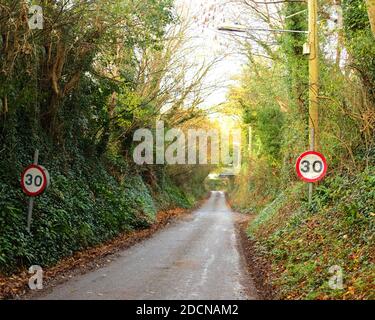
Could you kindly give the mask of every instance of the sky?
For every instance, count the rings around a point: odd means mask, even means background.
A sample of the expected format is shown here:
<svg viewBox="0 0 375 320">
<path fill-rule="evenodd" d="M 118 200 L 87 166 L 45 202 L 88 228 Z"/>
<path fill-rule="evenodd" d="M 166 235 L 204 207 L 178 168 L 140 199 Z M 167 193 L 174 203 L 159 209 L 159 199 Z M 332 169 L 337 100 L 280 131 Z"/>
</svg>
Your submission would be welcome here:
<svg viewBox="0 0 375 320">
<path fill-rule="evenodd" d="M 239 46 L 224 32 L 218 31 L 218 27 L 228 24 L 234 24 L 238 19 L 238 12 L 240 11 L 238 5 L 228 3 L 228 0 L 176 0 L 176 7 L 182 10 L 187 19 L 192 23 L 189 29 L 188 34 L 195 49 L 192 58 L 196 61 L 202 62 L 225 56 L 221 61 L 217 63 L 205 80 L 207 85 L 215 83 L 219 86 L 214 92 L 207 97 L 201 107 L 210 107 L 225 102 L 228 89 L 231 84 L 235 84 L 234 77 L 240 73 L 246 61 L 245 57 L 239 53 Z"/>
<path fill-rule="evenodd" d="M 175 5 L 191 23 L 188 34 L 195 49 L 191 58 L 199 62 L 209 61 L 227 54 L 213 69 L 210 74 L 206 77 L 205 82 L 208 85 L 216 83 L 220 86 L 215 91 L 206 98 L 202 106 L 208 108 L 217 105 L 226 101 L 226 97 L 230 86 L 236 84 L 235 77 L 240 75 L 244 67 L 247 62 L 247 58 L 241 53 L 241 46 L 234 39 L 235 33 L 222 32 L 217 29 L 221 26 L 233 26 L 237 24 L 250 28 L 270 28 L 252 14 L 250 10 L 239 3 L 239 0 L 176 0 Z M 274 25 L 277 30 L 283 27 L 280 24 L 280 4 L 270 1 L 267 7 L 267 12 L 273 20 Z M 332 39 L 324 49 L 326 55 L 334 57 L 337 39 Z M 256 36 L 267 42 L 273 39 L 273 35 L 269 32 L 261 32 L 253 30 Z M 251 39 L 252 50 L 261 54 L 262 49 Z M 336 12 L 333 5 L 332 17 L 340 20 L 342 12 Z M 342 52 L 342 63 L 345 63 L 346 52 Z M 258 9 L 264 10 L 264 5 L 260 3 Z"/>
</svg>

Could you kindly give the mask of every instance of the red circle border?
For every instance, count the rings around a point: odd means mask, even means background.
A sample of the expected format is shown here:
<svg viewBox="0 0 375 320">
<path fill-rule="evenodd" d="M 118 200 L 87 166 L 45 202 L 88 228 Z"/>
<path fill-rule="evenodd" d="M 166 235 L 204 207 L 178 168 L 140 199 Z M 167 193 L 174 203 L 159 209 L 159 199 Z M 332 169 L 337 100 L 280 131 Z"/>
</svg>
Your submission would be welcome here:
<svg viewBox="0 0 375 320">
<path fill-rule="evenodd" d="M 325 176 L 327 172 L 328 168 L 326 159 L 321 153 L 314 151 L 307 151 L 300 155 L 301 156 L 297 159 L 296 166 L 296 171 L 300 179 L 306 182 L 312 183 L 317 182 L 323 179 Z M 300 164 L 303 158 L 308 155 L 315 155 L 321 158 L 322 160 L 324 165 L 324 169 L 321 175 L 318 177 L 314 179 L 309 179 L 304 177 L 299 170 Z"/>
<path fill-rule="evenodd" d="M 47 177 L 44 171 L 40 166 L 33 164 L 31 165 L 29 165 L 23 172 L 21 176 L 21 186 L 25 194 L 31 197 L 36 197 L 43 193 L 45 191 L 47 184 Z M 38 192 L 33 193 L 28 191 L 24 185 L 24 183 L 23 183 L 26 172 L 30 169 L 32 169 L 33 168 L 38 169 L 42 174 L 44 181 L 43 179 L 43 184 L 41 188 Z"/>
</svg>

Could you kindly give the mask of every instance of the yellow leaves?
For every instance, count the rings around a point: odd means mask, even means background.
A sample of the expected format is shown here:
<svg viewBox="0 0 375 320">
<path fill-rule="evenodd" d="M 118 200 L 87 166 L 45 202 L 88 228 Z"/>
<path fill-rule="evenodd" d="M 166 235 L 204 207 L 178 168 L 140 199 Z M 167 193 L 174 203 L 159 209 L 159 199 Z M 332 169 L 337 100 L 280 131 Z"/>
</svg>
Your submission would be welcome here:
<svg viewBox="0 0 375 320">
<path fill-rule="evenodd" d="M 24 291 L 25 291 L 29 276 L 25 271 L 17 275 L 14 275 L 10 277 L 8 277 L 0 275 L 0 299 L 10 297 L 16 294 L 18 294 Z"/>
<path fill-rule="evenodd" d="M 355 294 L 355 288 L 353 286 L 349 286 L 347 291 L 344 295 L 344 299 L 349 297 L 350 296 L 354 296 Z"/>
<path fill-rule="evenodd" d="M 353 253 L 348 257 L 352 260 L 353 260 L 354 263 L 358 263 L 359 261 L 360 254 Z"/>
</svg>

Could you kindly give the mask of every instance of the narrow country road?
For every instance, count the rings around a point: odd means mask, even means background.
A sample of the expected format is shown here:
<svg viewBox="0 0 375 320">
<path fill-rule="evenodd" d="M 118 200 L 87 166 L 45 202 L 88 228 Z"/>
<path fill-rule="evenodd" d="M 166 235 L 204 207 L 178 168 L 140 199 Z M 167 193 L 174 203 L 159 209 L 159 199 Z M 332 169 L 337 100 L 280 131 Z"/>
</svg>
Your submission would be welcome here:
<svg viewBox="0 0 375 320">
<path fill-rule="evenodd" d="M 170 225 L 157 233 L 151 238 L 121 252 L 116 259 L 103 268 L 75 277 L 63 284 L 43 293 L 38 299 L 160 299 L 164 300 L 175 299 L 218 299 L 257 299 L 255 288 L 246 272 L 239 250 L 234 224 L 234 214 L 227 205 L 224 192 L 212 192 L 211 196 L 203 206 L 191 215 Z"/>
</svg>

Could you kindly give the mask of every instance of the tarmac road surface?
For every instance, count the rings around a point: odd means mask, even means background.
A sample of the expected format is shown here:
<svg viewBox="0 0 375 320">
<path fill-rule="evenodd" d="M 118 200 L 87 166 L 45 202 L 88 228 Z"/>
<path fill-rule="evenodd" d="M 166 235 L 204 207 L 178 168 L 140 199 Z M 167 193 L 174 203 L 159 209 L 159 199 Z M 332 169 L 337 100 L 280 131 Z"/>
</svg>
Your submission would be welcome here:
<svg viewBox="0 0 375 320">
<path fill-rule="evenodd" d="M 64 300 L 69 299 L 77 300 L 82 299 L 132 299 L 139 300 L 158 299 L 162 300 L 181 299 L 204 300 L 249 299 L 257 299 L 256 289 L 246 271 L 240 252 L 234 224 L 235 215 L 227 205 L 224 192 L 214 191 L 204 205 L 192 214 L 171 224 L 148 239 L 134 246 L 119 253 L 115 259 L 106 266 L 83 275 L 79 275 L 62 284 L 47 290 L 38 295 L 38 299 Z"/>
</svg>

